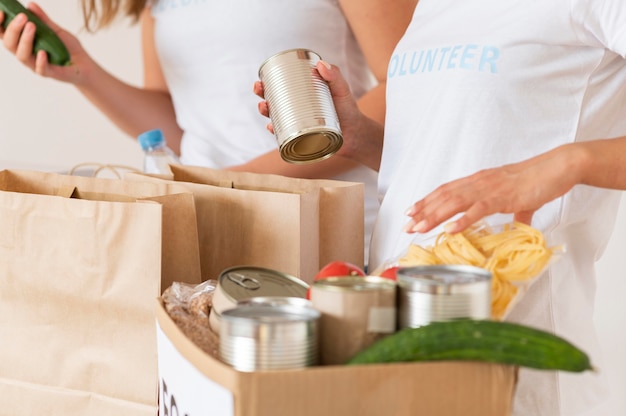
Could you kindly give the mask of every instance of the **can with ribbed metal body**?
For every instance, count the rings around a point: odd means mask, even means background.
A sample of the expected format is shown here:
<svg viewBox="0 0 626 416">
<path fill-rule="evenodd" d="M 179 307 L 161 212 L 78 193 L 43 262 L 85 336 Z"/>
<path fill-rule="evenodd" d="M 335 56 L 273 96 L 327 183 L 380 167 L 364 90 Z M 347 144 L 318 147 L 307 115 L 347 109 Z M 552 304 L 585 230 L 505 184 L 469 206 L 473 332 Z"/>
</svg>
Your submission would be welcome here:
<svg viewBox="0 0 626 416">
<path fill-rule="evenodd" d="M 271 120 L 282 158 L 288 162 L 298 164 L 308 163 L 326 159 L 338 151 L 344 141 L 330 91 L 328 85 L 321 77 L 316 69 L 316 64 L 322 58 L 316 53 L 307 49 L 291 49 L 276 54 L 266 60 L 259 68 L 259 77 L 264 86 L 264 96 L 267 103 Z"/>
<path fill-rule="evenodd" d="M 319 339 L 318 326 L 320 312 L 309 306 L 294 305 L 246 304 L 224 311 L 221 316 L 220 331 L 220 356 L 223 361 L 238 370 L 246 372 L 291 369 L 313 366 L 318 364 L 318 345 Z"/>
<path fill-rule="evenodd" d="M 235 266 L 225 269 L 219 276 L 213 296 L 212 306 L 209 316 L 209 325 L 214 332 L 219 333 L 220 320 L 222 311 L 235 307 L 240 300 L 259 297 L 297 297 L 306 300 L 307 292 L 309 287 L 307 283 L 295 277 L 272 269 L 253 266 Z"/>
<path fill-rule="evenodd" d="M 435 265 L 431 266 L 404 267 L 397 270 L 398 296 L 398 320 L 399 328 L 414 328 L 436 321 L 444 321 L 461 318 L 488 319 L 491 315 L 491 286 L 492 274 L 487 270 L 469 265 Z"/>
</svg>

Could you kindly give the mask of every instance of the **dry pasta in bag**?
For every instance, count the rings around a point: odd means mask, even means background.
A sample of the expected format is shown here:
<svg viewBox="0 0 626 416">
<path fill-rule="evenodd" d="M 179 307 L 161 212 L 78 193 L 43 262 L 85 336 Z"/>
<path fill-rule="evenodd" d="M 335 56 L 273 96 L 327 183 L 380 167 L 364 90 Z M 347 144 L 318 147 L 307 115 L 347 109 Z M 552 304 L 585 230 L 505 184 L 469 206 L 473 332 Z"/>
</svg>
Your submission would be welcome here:
<svg viewBox="0 0 626 416">
<path fill-rule="evenodd" d="M 491 227 L 482 220 L 462 232 L 453 234 L 442 232 L 435 237 L 434 242 L 427 244 L 412 243 L 404 255 L 397 259 L 396 265 L 402 267 L 410 266 L 447 264 L 452 265 L 471 265 L 489 270 L 492 274 L 492 318 L 501 320 L 511 308 L 516 300 L 528 287 L 534 278 L 538 276 L 563 248 L 562 246 L 548 247 L 543 234 L 538 230 L 528 225 L 517 222 L 508 223 L 498 227 Z"/>
</svg>

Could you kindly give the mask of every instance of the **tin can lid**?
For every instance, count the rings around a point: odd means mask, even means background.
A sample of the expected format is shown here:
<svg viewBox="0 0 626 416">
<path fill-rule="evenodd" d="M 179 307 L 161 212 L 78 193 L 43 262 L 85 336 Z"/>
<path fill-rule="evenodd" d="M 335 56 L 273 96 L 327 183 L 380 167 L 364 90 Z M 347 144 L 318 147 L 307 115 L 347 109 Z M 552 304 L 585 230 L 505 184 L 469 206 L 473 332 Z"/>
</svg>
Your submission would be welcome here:
<svg viewBox="0 0 626 416">
<path fill-rule="evenodd" d="M 305 298 L 309 286 L 303 281 L 293 276 L 270 269 L 266 268 L 250 266 L 238 266 L 226 269 L 220 275 L 218 279 L 220 290 L 228 299 L 236 303 L 240 300 L 255 297 L 280 296 L 289 296 Z"/>
<path fill-rule="evenodd" d="M 347 291 L 355 292 L 356 291 L 370 291 L 391 290 L 395 290 L 396 284 L 393 280 L 375 276 L 348 276 L 344 277 L 330 277 L 317 280 L 312 283 L 312 286 L 322 288 L 326 290 Z"/>
<path fill-rule="evenodd" d="M 317 61 L 321 60 L 321 56 L 315 52 L 309 49 L 305 48 L 292 48 L 294 49 L 289 49 L 276 53 L 265 60 L 261 64 L 258 71 L 259 78 L 263 79 L 264 68 L 268 67 L 272 67 L 278 63 L 279 64 L 284 60 L 291 61 L 294 57 L 298 59 L 309 61 L 313 63 L 317 63 Z"/>
<path fill-rule="evenodd" d="M 408 288 L 412 290 L 432 292 L 442 289 L 453 289 L 479 283 L 490 283 L 492 276 L 491 272 L 485 269 L 469 265 L 428 265 L 424 266 L 402 267 L 397 270 L 397 280 L 399 286 Z"/>
<path fill-rule="evenodd" d="M 339 129 L 334 130 L 329 127 L 311 129 L 308 131 L 300 131 L 293 135 L 293 137 L 284 139 L 282 146 L 280 146 L 280 153 L 283 160 L 295 164 L 302 164 L 320 161 L 328 158 L 338 152 L 343 143 L 343 137 Z"/>
</svg>

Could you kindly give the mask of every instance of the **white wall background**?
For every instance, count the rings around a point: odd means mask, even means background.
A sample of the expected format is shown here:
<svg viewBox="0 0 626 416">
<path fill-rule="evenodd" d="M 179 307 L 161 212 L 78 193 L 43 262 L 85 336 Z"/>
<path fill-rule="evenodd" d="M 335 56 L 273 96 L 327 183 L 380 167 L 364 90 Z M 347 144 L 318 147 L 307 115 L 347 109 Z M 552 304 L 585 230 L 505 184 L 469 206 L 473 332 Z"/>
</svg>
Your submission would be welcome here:
<svg viewBox="0 0 626 416">
<path fill-rule="evenodd" d="M 141 169 L 142 154 L 138 144 L 115 127 L 84 99 L 73 87 L 51 80 L 38 77 L 21 65 L 4 48 L 0 46 L 0 169 L 21 168 L 43 170 L 66 170 L 80 163 L 89 162 L 126 165 Z M 600 337 L 607 356 L 607 364 L 601 371 L 606 371 L 612 380 L 615 391 L 621 401 L 619 415 L 626 415 L 626 399 L 622 396 L 626 389 L 626 333 L 623 329 L 626 318 L 626 287 L 624 254 L 626 254 L 626 202 L 620 212 L 613 237 L 605 254 L 598 264 L 599 289 L 596 318 Z M 102 66 L 127 82 L 141 84 L 141 66 L 139 29 L 122 20 L 110 28 L 93 35 L 82 30 L 82 21 L 78 1 L 56 0 L 38 0 L 40 4 L 54 20 L 78 36 L 83 45 Z"/>
<path fill-rule="evenodd" d="M 0 44 L 0 159 L 1 167 L 21 167 L 57 170 L 66 170 L 79 163 L 90 162 L 124 164 L 140 168 L 142 161 L 142 153 L 138 144 L 114 126 L 71 86 L 37 76 L 19 62 Z M 40 0 L 39 3 L 53 20 L 78 36 L 83 45 L 102 66 L 127 82 L 138 84 L 141 80 L 140 34 L 138 26 L 132 27 L 128 20 L 121 20 L 110 29 L 99 32 L 95 35 L 87 33 L 82 27 L 82 17 L 78 0 L 67 1 L 57 0 Z"/>
</svg>

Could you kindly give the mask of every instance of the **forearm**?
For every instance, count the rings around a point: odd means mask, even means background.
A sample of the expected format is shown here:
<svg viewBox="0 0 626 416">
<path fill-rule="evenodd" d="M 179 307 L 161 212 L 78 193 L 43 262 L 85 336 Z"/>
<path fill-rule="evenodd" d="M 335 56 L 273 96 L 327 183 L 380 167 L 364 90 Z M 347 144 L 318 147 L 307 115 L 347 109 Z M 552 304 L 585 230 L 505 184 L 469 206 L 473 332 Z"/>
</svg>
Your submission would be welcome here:
<svg viewBox="0 0 626 416">
<path fill-rule="evenodd" d="M 379 170 L 380 166 L 383 144 L 383 125 L 374 120 L 363 116 L 353 130 L 348 133 L 353 138 L 345 143 L 338 153 L 343 156 L 377 171 Z"/>
<path fill-rule="evenodd" d="M 77 88 L 88 100 L 108 117 L 113 123 L 130 136 L 134 137 L 147 130 L 158 128 L 162 129 L 169 145 L 175 152 L 179 153 L 182 132 L 176 122 L 175 113 L 171 99 L 167 92 L 138 88 L 125 83 L 110 74 L 94 63 L 81 78 L 81 82 L 74 84 Z"/>
<path fill-rule="evenodd" d="M 356 102 L 359 109 L 367 118 L 362 119 L 360 125 L 360 130 L 352 134 L 354 138 L 351 144 L 350 149 L 346 146 L 345 154 L 354 160 L 376 171 L 379 170 L 382 151 L 384 125 L 386 106 L 385 107 L 386 82 L 381 82 L 374 88 L 369 91 Z"/>
<path fill-rule="evenodd" d="M 306 164 L 294 164 L 284 161 L 280 155 L 278 149 L 260 156 L 244 164 L 227 168 L 227 170 L 271 174 L 275 174 L 292 177 L 297 177 L 311 179 L 323 179 L 335 176 L 356 166 L 357 164 L 345 158 L 334 155 L 324 160 Z"/>
<path fill-rule="evenodd" d="M 382 81 L 378 85 L 367 92 L 357 100 L 357 105 L 359 109 L 363 114 L 377 122 L 384 125 L 386 106 L 386 81 Z"/>
<path fill-rule="evenodd" d="M 626 137 L 619 138 L 581 142 L 569 145 L 579 161 L 577 164 L 577 170 L 579 178 L 578 183 L 598 187 L 611 189 L 626 190 Z"/>
</svg>

